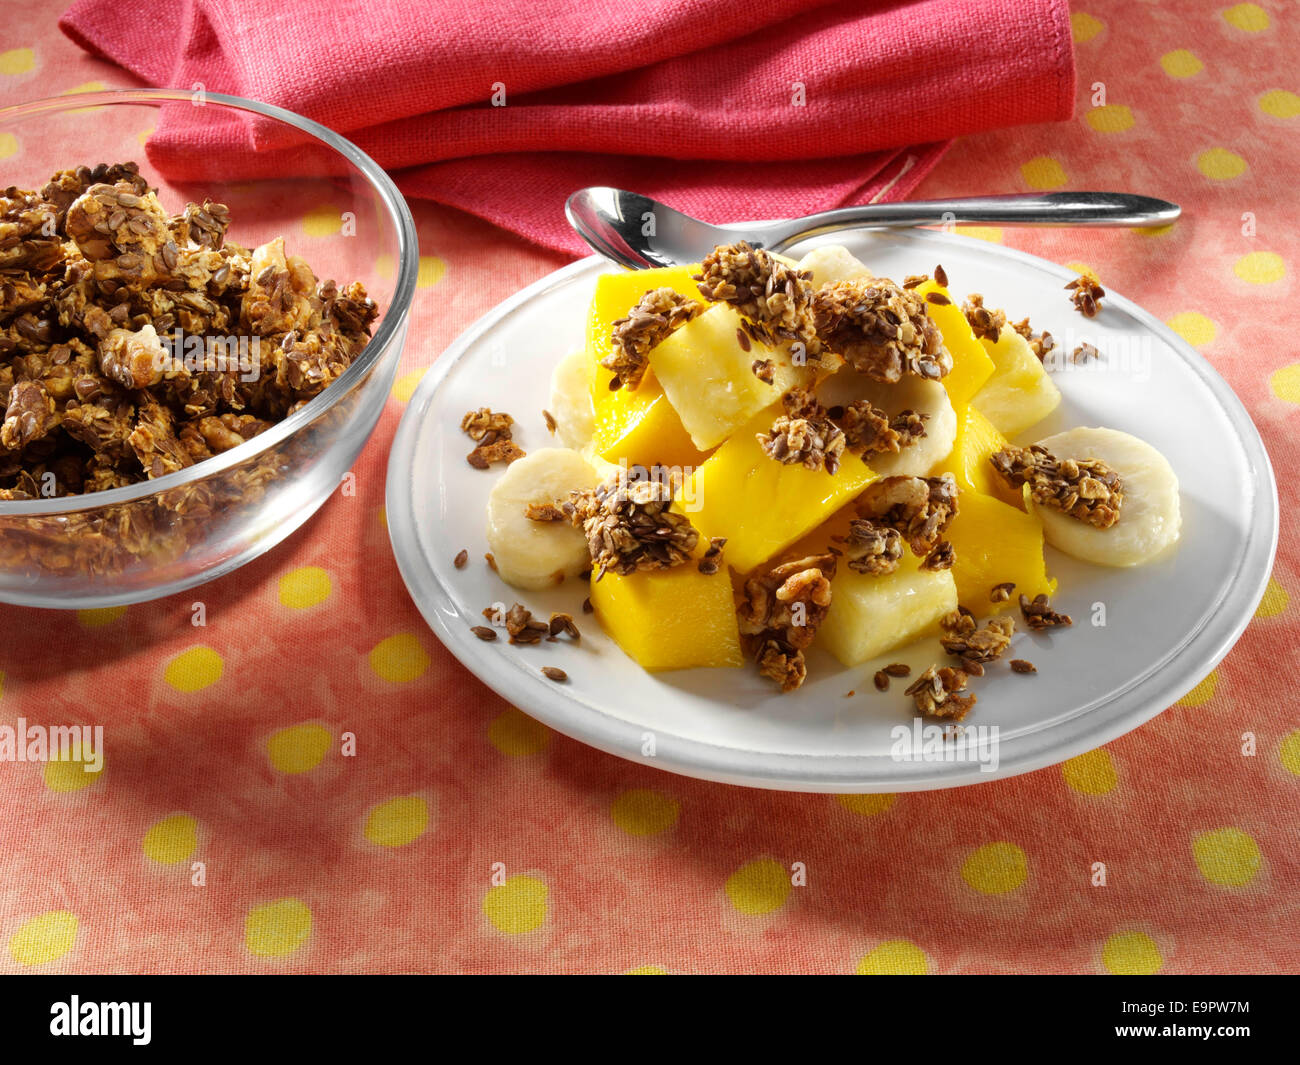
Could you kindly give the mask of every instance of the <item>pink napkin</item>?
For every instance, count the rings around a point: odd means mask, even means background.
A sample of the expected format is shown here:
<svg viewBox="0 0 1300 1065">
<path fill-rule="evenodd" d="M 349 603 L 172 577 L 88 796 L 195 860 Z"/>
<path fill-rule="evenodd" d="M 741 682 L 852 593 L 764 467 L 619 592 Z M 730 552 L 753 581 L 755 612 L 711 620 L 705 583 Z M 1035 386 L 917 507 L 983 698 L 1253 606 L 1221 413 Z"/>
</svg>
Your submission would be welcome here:
<svg viewBox="0 0 1300 1065">
<path fill-rule="evenodd" d="M 981 129 L 1066 118 L 1073 108 L 1074 68 L 1067 0 L 914 0 L 904 3 L 774 0 L 732 7 L 709 0 L 661 0 L 576 6 L 559 0 L 451 0 L 415 5 L 398 0 L 186 0 L 141 0 L 125 9 L 113 0 L 77 0 L 60 21 L 63 31 L 88 50 L 118 62 L 152 84 L 233 93 L 296 110 L 345 134 L 396 176 L 404 192 L 469 210 L 551 248 L 582 251 L 562 216 L 563 198 L 582 184 L 616 184 L 663 198 L 684 210 L 718 220 L 803 213 L 867 199 L 902 199 L 936 161 L 951 137 Z M 164 118 L 149 146 L 151 160 L 174 181 L 197 177 L 213 151 L 246 174 L 273 173 L 286 159 L 302 157 L 281 127 L 254 121 L 213 127 Z"/>
</svg>

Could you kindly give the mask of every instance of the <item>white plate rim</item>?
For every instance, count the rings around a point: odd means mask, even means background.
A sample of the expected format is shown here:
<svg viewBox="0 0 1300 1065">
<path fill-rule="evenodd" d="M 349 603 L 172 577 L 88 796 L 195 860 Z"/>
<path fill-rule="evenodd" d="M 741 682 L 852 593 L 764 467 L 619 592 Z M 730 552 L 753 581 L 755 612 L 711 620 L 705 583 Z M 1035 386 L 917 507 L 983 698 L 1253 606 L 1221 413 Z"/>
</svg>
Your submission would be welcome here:
<svg viewBox="0 0 1300 1065">
<path fill-rule="evenodd" d="M 1219 606 L 1159 669 L 1075 719 L 1001 743 L 997 772 L 983 772 L 977 763 L 946 762 L 915 770 L 905 779 L 886 779 L 863 771 L 882 762 L 878 755 L 781 754 L 719 745 L 657 731 L 654 756 L 640 756 L 644 728 L 570 698 L 561 686 L 534 674 L 504 667 L 498 652 L 469 633 L 447 590 L 424 564 L 412 510 L 415 437 L 442 381 L 493 326 L 536 298 L 582 274 L 599 272 L 610 264 L 595 254 L 552 272 L 499 303 L 460 334 L 427 370 L 403 414 L 389 454 L 386 487 L 386 523 L 399 571 L 418 610 L 446 648 L 483 683 L 512 704 L 557 731 L 597 749 L 640 764 L 689 777 L 767 789 L 819 793 L 892 792 L 930 790 L 990 782 L 1041 769 L 1102 746 L 1150 720 L 1187 693 L 1226 656 L 1248 626 L 1269 582 L 1279 537 L 1279 502 L 1272 464 L 1252 419 L 1236 393 L 1200 353 L 1153 315 L 1135 303 L 1108 290 L 1108 299 L 1161 338 L 1206 384 L 1235 430 L 1254 478 L 1250 498 L 1254 515 L 1240 563 Z M 1030 253 L 957 234 L 917 229 L 909 236 L 941 245 L 951 242 L 1011 260 L 1069 281 L 1075 272 Z"/>
</svg>

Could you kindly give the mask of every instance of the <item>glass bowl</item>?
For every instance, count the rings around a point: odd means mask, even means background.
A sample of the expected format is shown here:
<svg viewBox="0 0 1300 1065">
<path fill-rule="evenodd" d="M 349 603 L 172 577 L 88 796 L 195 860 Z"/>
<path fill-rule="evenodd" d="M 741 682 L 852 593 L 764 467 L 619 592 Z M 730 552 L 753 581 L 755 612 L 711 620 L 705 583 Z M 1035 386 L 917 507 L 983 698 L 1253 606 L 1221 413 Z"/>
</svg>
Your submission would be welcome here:
<svg viewBox="0 0 1300 1065">
<path fill-rule="evenodd" d="M 57 170 L 134 160 L 170 215 L 205 199 L 230 207 L 229 241 L 250 248 L 283 235 L 287 253 L 304 258 L 319 279 L 362 282 L 380 311 L 369 342 L 338 379 L 287 417 L 242 444 L 174 473 L 96 493 L 0 501 L 0 601 L 21 605 L 80 609 L 122 605 L 170 595 L 227 573 L 269 550 L 303 524 L 339 486 L 373 430 L 388 397 L 404 345 L 418 268 L 417 234 L 408 207 L 387 175 L 354 145 L 325 127 L 283 109 L 196 88 L 196 92 L 142 89 L 63 96 L 0 109 L 0 139 L 16 150 L 0 163 L 0 185 L 39 190 Z M 248 151 L 250 141 L 280 145 L 268 153 Z"/>
</svg>

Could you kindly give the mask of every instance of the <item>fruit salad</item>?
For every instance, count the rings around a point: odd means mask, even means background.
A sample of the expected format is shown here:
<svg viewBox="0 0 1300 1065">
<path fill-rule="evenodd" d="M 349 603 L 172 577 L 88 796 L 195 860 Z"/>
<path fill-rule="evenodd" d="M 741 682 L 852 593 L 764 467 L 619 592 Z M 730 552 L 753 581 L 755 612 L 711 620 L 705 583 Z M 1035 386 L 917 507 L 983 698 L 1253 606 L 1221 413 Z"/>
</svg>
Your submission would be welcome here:
<svg viewBox="0 0 1300 1065">
<path fill-rule="evenodd" d="M 1071 624 L 1051 603 L 1059 589 L 1048 568 L 1043 545 L 1098 566 L 1138 566 L 1169 550 L 1180 534 L 1179 482 L 1168 463 L 1152 445 L 1116 429 L 1082 426 L 1037 439 L 1033 429 L 1062 402 L 1044 359 L 1053 339 L 973 296 L 959 302 L 942 267 L 897 281 L 877 276 L 841 246 L 823 246 L 797 261 L 743 243 L 718 247 L 699 264 L 601 275 L 589 306 L 585 346 L 556 365 L 546 420 L 557 445 L 525 453 L 511 440 L 511 417 L 487 408 L 467 413 L 462 427 L 476 444 L 468 461 L 497 475 L 486 506 L 489 559 L 503 581 L 524 592 L 569 583 L 611 639 L 643 669 L 753 668 L 783 693 L 795 692 L 808 676 L 808 649 L 819 644 L 847 669 L 866 667 L 879 691 L 902 678 L 919 713 L 960 721 L 976 701 L 971 682 L 1008 654 L 1017 627 L 1040 630 Z M 917 676 L 889 656 L 923 638 L 936 641 L 936 663 Z M 1075 307 L 1090 316 L 1100 313 L 1103 290 L 1091 280 L 1072 284 Z M 546 625 L 517 603 L 518 636 L 546 638 Z M 574 629 L 571 615 L 554 615 L 548 631 Z M 1036 673 L 1033 662 L 1008 658 L 1012 672 Z"/>
</svg>

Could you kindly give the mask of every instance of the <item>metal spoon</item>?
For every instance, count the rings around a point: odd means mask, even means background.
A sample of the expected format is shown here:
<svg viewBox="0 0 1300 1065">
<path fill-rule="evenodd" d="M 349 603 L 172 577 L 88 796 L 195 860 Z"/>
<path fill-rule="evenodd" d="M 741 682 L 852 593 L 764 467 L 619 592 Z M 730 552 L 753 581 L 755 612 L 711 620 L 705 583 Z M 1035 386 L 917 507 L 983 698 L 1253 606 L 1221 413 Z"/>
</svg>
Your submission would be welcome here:
<svg viewBox="0 0 1300 1065">
<path fill-rule="evenodd" d="M 1018 194 L 854 206 L 794 219 L 721 226 L 705 223 L 640 194 L 600 186 L 581 189 L 568 198 L 565 212 L 572 226 L 595 251 L 626 267 L 635 269 L 697 263 L 716 246 L 746 240 L 753 246 L 778 251 L 803 238 L 849 228 L 886 228 L 965 223 L 1013 225 L 1145 227 L 1168 224 L 1180 216 L 1180 206 L 1163 200 L 1128 193 L 1084 191 Z"/>
</svg>

